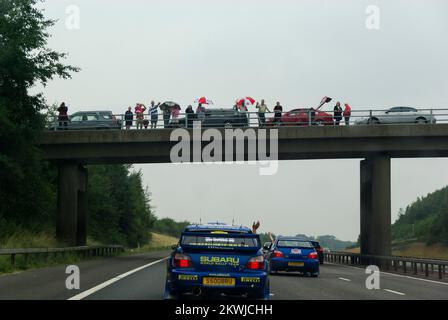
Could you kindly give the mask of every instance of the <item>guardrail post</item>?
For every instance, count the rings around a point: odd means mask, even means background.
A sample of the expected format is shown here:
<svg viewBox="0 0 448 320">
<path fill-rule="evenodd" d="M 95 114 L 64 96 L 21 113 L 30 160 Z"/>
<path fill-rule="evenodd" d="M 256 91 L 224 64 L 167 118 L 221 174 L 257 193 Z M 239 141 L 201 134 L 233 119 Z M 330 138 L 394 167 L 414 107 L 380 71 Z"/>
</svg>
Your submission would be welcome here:
<svg viewBox="0 0 448 320">
<path fill-rule="evenodd" d="M 11 265 L 14 266 L 15 264 L 15 254 L 11 254 Z"/>
<path fill-rule="evenodd" d="M 431 274 L 434 274 L 434 264 L 431 264 Z"/>
<path fill-rule="evenodd" d="M 438 274 L 439 272 L 438 278 L 441 279 L 443 278 L 443 274 L 445 273 L 445 266 L 444 264 L 442 269 L 441 267 L 442 267 L 439 263 L 438 268 Z"/>
<path fill-rule="evenodd" d="M 418 273 L 418 266 L 416 262 L 413 263 L 414 275 L 417 275 Z"/>
<path fill-rule="evenodd" d="M 406 261 L 402 261 L 403 265 L 403 271 L 406 275 L 407 271 L 407 264 L 406 266 L 407 262 Z"/>
<path fill-rule="evenodd" d="M 426 262 L 425 267 L 425 276 L 428 277 L 429 276 L 429 272 L 428 265 Z M 433 268 L 433 265 L 432 266 Z"/>
</svg>

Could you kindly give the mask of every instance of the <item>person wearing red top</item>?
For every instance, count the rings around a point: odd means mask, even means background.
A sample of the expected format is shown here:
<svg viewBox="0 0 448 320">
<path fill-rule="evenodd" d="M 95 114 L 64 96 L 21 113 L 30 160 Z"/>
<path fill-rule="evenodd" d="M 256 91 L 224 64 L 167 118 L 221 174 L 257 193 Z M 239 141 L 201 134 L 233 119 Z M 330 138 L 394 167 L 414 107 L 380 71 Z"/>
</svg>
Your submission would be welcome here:
<svg viewBox="0 0 448 320">
<path fill-rule="evenodd" d="M 345 123 L 347 127 L 348 126 L 350 125 L 350 119 L 352 111 L 351 106 L 347 103 L 345 103 L 345 109 L 343 114 L 345 119 Z"/>
<path fill-rule="evenodd" d="M 68 123 L 69 121 L 68 112 L 68 108 L 65 103 L 64 101 L 57 110 L 59 113 L 58 118 L 59 124 L 59 128 L 62 129 L 67 130 Z"/>
</svg>

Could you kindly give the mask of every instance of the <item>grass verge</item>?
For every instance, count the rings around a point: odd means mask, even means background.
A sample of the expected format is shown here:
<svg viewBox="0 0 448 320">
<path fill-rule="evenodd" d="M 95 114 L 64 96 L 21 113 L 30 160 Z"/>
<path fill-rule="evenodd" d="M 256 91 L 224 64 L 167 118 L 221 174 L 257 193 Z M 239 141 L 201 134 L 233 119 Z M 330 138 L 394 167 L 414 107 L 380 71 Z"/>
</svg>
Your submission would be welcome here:
<svg viewBox="0 0 448 320">
<path fill-rule="evenodd" d="M 92 257 L 84 258 L 80 253 L 67 253 L 50 254 L 48 255 L 41 254 L 35 255 L 29 255 L 26 259 L 24 255 L 16 255 L 15 264 L 12 266 L 10 255 L 0 256 L 0 275 L 34 269 L 54 266 L 75 264 L 83 261 L 96 259 L 102 257 Z M 35 234 L 24 232 L 18 232 L 0 242 L 0 248 L 11 248 L 15 249 L 20 248 L 47 248 L 58 247 L 58 244 L 54 237 L 47 233 Z M 170 250 L 172 245 L 177 243 L 178 239 L 168 236 L 156 233 L 151 233 L 151 240 L 149 244 L 137 249 L 128 249 L 121 253 L 114 254 L 114 257 L 118 255 L 122 256 L 141 253 L 166 250 Z M 102 245 L 89 239 L 88 245 Z"/>
</svg>

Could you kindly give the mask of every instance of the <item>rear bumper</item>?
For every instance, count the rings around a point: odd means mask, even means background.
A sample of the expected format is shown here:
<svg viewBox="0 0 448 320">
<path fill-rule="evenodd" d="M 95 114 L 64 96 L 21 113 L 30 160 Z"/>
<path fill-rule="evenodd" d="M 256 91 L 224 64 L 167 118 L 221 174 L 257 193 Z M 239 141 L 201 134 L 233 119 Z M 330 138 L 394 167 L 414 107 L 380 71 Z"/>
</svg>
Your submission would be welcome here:
<svg viewBox="0 0 448 320">
<path fill-rule="evenodd" d="M 298 272 L 302 272 L 319 273 L 319 260 L 297 260 L 281 258 L 272 258 L 270 262 L 271 271 L 283 271 Z M 299 262 L 303 263 L 303 266 L 291 266 L 290 264 L 291 262 L 295 263 Z"/>
<path fill-rule="evenodd" d="M 206 272 L 186 271 L 177 269 L 173 269 L 168 273 L 167 280 L 167 284 L 175 294 L 180 294 L 193 293 L 199 289 L 204 293 L 205 292 L 214 291 L 237 295 L 247 293 L 257 293 L 258 294 L 263 292 L 266 288 L 268 284 L 268 275 L 265 271 L 245 273 L 218 273 Z M 231 278 L 235 279 L 235 286 L 210 286 L 202 284 L 205 277 L 222 278 Z"/>
</svg>

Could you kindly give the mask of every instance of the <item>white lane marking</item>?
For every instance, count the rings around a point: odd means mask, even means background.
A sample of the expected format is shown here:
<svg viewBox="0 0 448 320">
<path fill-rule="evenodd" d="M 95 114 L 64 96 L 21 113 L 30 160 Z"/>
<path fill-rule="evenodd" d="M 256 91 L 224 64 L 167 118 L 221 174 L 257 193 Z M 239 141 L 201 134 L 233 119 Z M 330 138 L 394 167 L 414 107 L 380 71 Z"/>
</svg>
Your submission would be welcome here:
<svg viewBox="0 0 448 320">
<path fill-rule="evenodd" d="M 170 257 L 166 257 L 168 258 L 161 259 L 127 272 L 111 279 L 103 283 L 83 292 L 68 299 L 69 300 L 81 300 L 91 295 L 96 292 L 101 290 L 110 285 L 128 276 L 159 263 L 168 259 Z"/>
<path fill-rule="evenodd" d="M 339 277 L 339 279 L 347 282 L 351 282 L 351 280 L 346 278 Z"/>
<path fill-rule="evenodd" d="M 401 292 L 395 291 L 388 289 L 384 289 L 385 291 L 399 295 L 400 295 L 404 296 L 405 294 Z"/>
<path fill-rule="evenodd" d="M 417 278 L 410 276 L 395 274 L 381 271 L 381 274 L 384 274 L 397 277 L 406 278 L 420 281 L 427 282 L 431 283 L 444 285 L 448 286 L 448 283 L 434 280 L 425 279 L 421 278 Z M 326 262 L 327 265 L 332 265 L 344 267 L 353 268 L 361 270 L 365 270 L 364 268 L 360 267 L 351 266 Z"/>
</svg>

